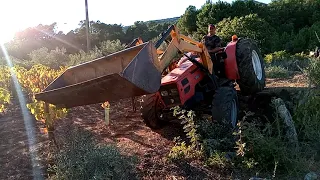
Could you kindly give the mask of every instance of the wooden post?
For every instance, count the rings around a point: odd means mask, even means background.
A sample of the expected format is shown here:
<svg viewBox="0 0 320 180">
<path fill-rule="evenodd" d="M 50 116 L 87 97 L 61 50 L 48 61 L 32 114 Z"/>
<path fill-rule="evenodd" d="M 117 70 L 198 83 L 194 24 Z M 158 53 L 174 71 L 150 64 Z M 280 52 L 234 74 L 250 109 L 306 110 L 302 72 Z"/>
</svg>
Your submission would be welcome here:
<svg viewBox="0 0 320 180">
<path fill-rule="evenodd" d="M 105 122 L 107 126 L 110 124 L 110 115 L 109 117 L 110 111 L 110 105 L 108 101 L 106 102 L 101 105 L 104 109 L 105 118 Z"/>
</svg>

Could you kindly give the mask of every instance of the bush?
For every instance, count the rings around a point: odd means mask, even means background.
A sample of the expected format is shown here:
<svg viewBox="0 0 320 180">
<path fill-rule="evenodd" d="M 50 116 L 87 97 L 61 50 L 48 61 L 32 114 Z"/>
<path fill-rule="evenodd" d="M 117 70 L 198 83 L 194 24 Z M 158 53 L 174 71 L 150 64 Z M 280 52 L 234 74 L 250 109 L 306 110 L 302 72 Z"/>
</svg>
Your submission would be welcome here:
<svg viewBox="0 0 320 180">
<path fill-rule="evenodd" d="M 190 145 L 183 141 L 178 137 L 174 139 L 175 145 L 171 150 L 167 158 L 171 161 L 184 159 L 188 159 L 199 158 L 202 154 L 201 150 L 200 149 L 200 142 L 201 138 L 197 131 L 197 125 L 196 125 L 194 120 L 195 114 L 193 111 L 187 111 L 179 107 L 175 107 L 174 110 L 174 116 L 178 115 L 184 125 L 183 129 L 185 130 L 187 137 L 190 141 Z"/>
<path fill-rule="evenodd" d="M 290 75 L 288 70 L 280 66 L 269 66 L 271 67 L 267 67 L 266 70 L 266 77 L 271 78 L 288 78 Z"/>
<path fill-rule="evenodd" d="M 3 88 L 0 88 L 0 113 L 3 113 L 7 108 L 7 106 L 10 102 L 11 95 L 10 95 L 9 91 Z"/>
<path fill-rule="evenodd" d="M 9 57 L 8 57 L 12 64 L 15 65 L 24 66 L 22 67 L 28 68 L 32 66 L 32 64 L 30 60 L 22 60 L 9 55 Z M 4 57 L 0 57 L 0 66 L 8 66 L 7 59 Z"/>
<path fill-rule="evenodd" d="M 98 146 L 91 132 L 77 128 L 75 130 L 71 130 L 66 136 L 63 148 L 59 152 L 55 152 L 54 159 L 55 165 L 48 169 L 56 174 L 50 178 L 53 179 L 75 179 L 79 180 L 100 179 L 135 179 L 135 175 L 134 168 L 136 161 L 136 159 L 132 157 L 128 157 L 121 155 L 119 150 L 115 146 L 111 145 L 102 145 Z"/>
<path fill-rule="evenodd" d="M 74 54 L 69 55 L 70 61 L 68 64 L 68 66 L 72 66 L 80 64 L 86 62 L 91 61 L 95 59 L 103 56 L 101 49 L 100 51 L 96 46 L 96 48 L 92 50 L 88 53 L 87 53 L 83 51 L 78 52 L 80 53 Z"/>
<path fill-rule="evenodd" d="M 242 173 L 254 173 L 258 172 L 271 178 L 278 178 L 282 179 L 302 177 L 310 171 L 317 171 L 320 167 L 320 142 L 319 144 L 320 134 L 319 132 L 320 124 L 319 120 L 320 112 L 316 111 L 320 108 L 320 96 L 317 96 L 313 93 L 308 95 L 304 92 L 302 97 L 297 95 L 293 98 L 292 103 L 297 104 L 293 109 L 294 115 L 291 122 L 294 124 L 293 129 L 285 123 L 279 111 L 282 111 L 279 105 L 279 101 L 272 100 L 270 107 L 274 111 L 273 116 L 266 117 L 266 114 L 245 112 L 245 116 L 238 124 L 238 129 L 232 134 L 226 134 L 218 123 L 214 123 L 209 119 L 194 114 L 193 112 L 183 111 L 179 114 L 186 114 L 181 116 L 185 131 L 190 141 L 179 141 L 172 149 L 170 153 L 169 158 L 188 161 L 199 160 L 203 161 L 206 165 L 221 168 L 240 168 Z M 199 144 L 199 149 L 195 144 Z M 292 132 L 296 132 L 293 136 Z"/>
<path fill-rule="evenodd" d="M 277 173 L 281 174 L 294 172 L 296 170 L 302 170 L 303 165 L 297 157 L 298 154 L 291 148 L 290 144 L 287 139 L 283 135 L 285 134 L 281 119 L 275 119 L 275 121 L 263 122 L 265 120 L 260 118 L 254 114 L 250 114 L 252 115 L 245 116 L 245 118 L 239 125 L 240 129 L 239 134 L 240 138 L 237 143 L 238 149 L 237 153 L 241 156 L 237 157 L 239 163 L 238 166 L 247 169 L 251 169 L 256 171 L 260 171 L 275 175 Z M 251 119 L 252 120 L 247 120 L 246 118 Z"/>
<path fill-rule="evenodd" d="M 184 131 L 188 139 L 188 142 L 183 141 L 179 138 L 174 139 L 176 143 L 172 148 L 167 158 L 172 161 L 175 160 L 191 160 L 200 159 L 204 160 L 207 165 L 212 166 L 225 167 L 229 165 L 226 158 L 228 154 L 233 148 L 234 145 L 232 141 L 233 137 L 232 133 L 228 134 L 225 133 L 223 126 L 217 123 L 213 123 L 211 120 L 206 118 L 199 115 L 196 115 L 194 111 L 187 111 L 178 107 L 174 107 L 174 116 L 178 116 L 182 121 Z"/>
<path fill-rule="evenodd" d="M 290 71 L 298 71 L 302 70 L 299 68 L 304 68 L 308 67 L 310 60 L 308 56 L 303 54 L 298 54 L 292 55 L 288 53 L 285 51 L 279 51 L 269 54 L 267 54 L 264 59 L 265 59 L 267 67 L 270 66 L 279 66 L 285 68 L 286 68 Z"/>
<path fill-rule="evenodd" d="M 314 59 L 316 58 L 312 59 L 310 64 L 308 72 L 311 83 L 317 87 L 319 87 L 320 85 L 320 63 L 319 59 Z"/>
<path fill-rule="evenodd" d="M 314 90 L 316 91 L 312 91 L 305 93 L 305 92 L 300 95 L 295 109 L 295 113 L 294 117 L 296 126 L 300 133 L 298 134 L 299 138 L 302 142 L 305 142 L 305 147 L 310 147 L 308 148 L 304 148 L 305 152 L 310 150 L 310 148 L 317 147 L 317 148 L 312 149 L 315 150 L 320 148 L 320 141 L 319 143 L 320 135 L 320 124 L 319 120 L 320 114 L 319 108 L 320 109 L 320 95 L 318 90 Z M 316 156 L 319 161 L 320 159 L 320 152 L 314 152 L 310 151 L 310 153 L 315 153 Z"/>
<path fill-rule="evenodd" d="M 319 113 L 315 112 L 319 107 L 319 98 L 309 98 L 314 96 L 296 96 L 293 101 L 296 105 L 293 110 L 294 114 L 293 118 L 292 118 L 295 130 L 290 129 L 278 113 L 274 112 L 274 119 L 268 119 L 260 115 L 249 112 L 239 124 L 240 129 L 239 134 L 240 138 L 238 142 L 238 155 L 242 156 L 237 158 L 241 162 L 243 167 L 248 167 L 248 162 L 253 162 L 255 171 L 266 172 L 281 179 L 302 177 L 310 171 L 318 171 L 320 163 L 319 152 L 320 143 L 318 141 L 320 133 L 318 131 L 320 124 L 318 120 Z M 278 108 L 277 112 L 281 111 L 280 107 L 276 105 L 276 101 L 273 100 L 271 104 L 274 110 Z M 297 136 L 293 135 L 294 130 Z M 301 101 L 298 103 L 295 101 Z"/>
<path fill-rule="evenodd" d="M 270 34 L 274 34 L 275 30 L 265 19 L 261 17 L 256 14 L 249 14 L 244 16 L 231 18 L 232 17 L 225 18 L 217 24 L 217 35 L 219 35 L 222 39 L 224 43 L 230 42 L 231 40 L 232 35 L 236 34 L 239 38 L 249 38 L 255 40 L 261 49 L 262 54 L 271 52 L 270 51 L 272 40 L 270 37 Z"/>
<path fill-rule="evenodd" d="M 48 48 L 44 47 L 39 49 L 38 49 L 31 52 L 29 55 L 31 59 L 31 65 L 40 64 L 47 66 L 54 69 L 59 69 L 60 66 L 65 66 L 69 62 L 69 58 L 67 54 L 66 53 L 66 49 L 61 49 L 57 48 L 54 50 L 49 51 Z"/>
<path fill-rule="evenodd" d="M 104 41 L 100 44 L 100 48 L 104 55 L 108 55 L 124 49 L 125 47 L 125 45 L 123 44 L 121 44 L 120 40 L 116 40 L 112 41 L 106 40 L 108 41 Z"/>
</svg>

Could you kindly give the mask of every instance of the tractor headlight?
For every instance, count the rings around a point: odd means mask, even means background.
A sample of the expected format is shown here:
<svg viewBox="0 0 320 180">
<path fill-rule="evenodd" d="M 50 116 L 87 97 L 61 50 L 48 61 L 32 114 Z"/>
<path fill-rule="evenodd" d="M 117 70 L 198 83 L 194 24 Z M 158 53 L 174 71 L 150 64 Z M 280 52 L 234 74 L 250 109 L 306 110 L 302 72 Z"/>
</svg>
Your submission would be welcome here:
<svg viewBox="0 0 320 180">
<path fill-rule="evenodd" d="M 178 90 L 176 89 L 171 89 L 170 92 L 171 90 L 171 95 L 177 95 L 178 94 Z"/>
<path fill-rule="evenodd" d="M 168 92 L 166 91 L 161 91 L 161 96 L 168 96 Z"/>
</svg>

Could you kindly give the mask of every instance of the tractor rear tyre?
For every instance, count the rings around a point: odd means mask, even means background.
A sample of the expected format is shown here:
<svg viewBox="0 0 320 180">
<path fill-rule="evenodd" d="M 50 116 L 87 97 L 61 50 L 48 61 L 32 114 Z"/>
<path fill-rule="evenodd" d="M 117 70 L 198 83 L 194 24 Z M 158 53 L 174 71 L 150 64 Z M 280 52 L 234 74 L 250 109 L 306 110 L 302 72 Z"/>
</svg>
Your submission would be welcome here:
<svg viewBox="0 0 320 180">
<path fill-rule="evenodd" d="M 144 96 L 142 100 L 143 100 L 141 108 L 142 117 L 145 124 L 152 129 L 158 129 L 162 128 L 165 124 L 165 123 L 161 118 L 161 103 L 158 95 L 156 94 L 150 94 L 152 95 L 148 95 Z"/>
<path fill-rule="evenodd" d="M 249 39 L 239 39 L 236 46 L 236 59 L 237 61 L 240 78 L 237 82 L 239 85 L 242 94 L 245 95 L 251 95 L 260 92 L 264 89 L 265 85 L 265 76 L 264 61 L 260 51 L 257 45 L 253 40 Z"/>
<path fill-rule="evenodd" d="M 235 128 L 237 124 L 239 108 L 238 101 L 237 93 L 235 88 L 233 87 L 225 86 L 227 87 L 219 87 L 216 91 L 213 98 L 212 103 L 212 117 L 214 121 L 216 121 L 225 127 L 229 130 Z"/>
</svg>

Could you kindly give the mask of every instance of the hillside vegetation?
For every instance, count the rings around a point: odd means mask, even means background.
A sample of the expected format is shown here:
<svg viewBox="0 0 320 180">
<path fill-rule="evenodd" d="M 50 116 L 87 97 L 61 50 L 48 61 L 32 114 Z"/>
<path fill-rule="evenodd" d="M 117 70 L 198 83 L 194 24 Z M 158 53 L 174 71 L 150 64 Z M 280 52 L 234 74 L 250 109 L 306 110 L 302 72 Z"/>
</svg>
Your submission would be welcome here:
<svg viewBox="0 0 320 180">
<path fill-rule="evenodd" d="M 238 0 L 231 3 L 220 1 L 216 3 L 212 3 L 208 0 L 199 10 L 191 5 L 187 8 L 185 12 L 179 19 L 171 18 L 164 20 L 143 22 L 139 21 L 135 22 L 132 26 L 126 27 L 116 24 L 108 24 L 98 21 L 90 21 L 91 42 L 92 48 L 85 56 L 86 48 L 86 38 L 85 21 L 79 21 L 79 27 L 65 34 L 62 32 L 56 32 L 56 23 L 45 25 L 41 24 L 35 27 L 31 27 L 16 33 L 14 40 L 5 44 L 6 50 L 14 63 L 28 65 L 45 62 L 48 65 L 71 65 L 85 61 L 91 60 L 93 58 L 108 54 L 121 49 L 135 38 L 140 37 L 145 41 L 153 40 L 170 25 L 176 23 L 182 33 L 190 36 L 197 40 L 201 40 L 201 37 L 207 33 L 207 24 L 217 24 L 217 34 L 223 39 L 224 45 L 231 40 L 231 35 L 236 34 L 240 37 L 246 37 L 254 39 L 258 42 L 263 54 L 272 53 L 278 51 L 284 51 L 291 54 L 304 53 L 314 50 L 319 43 L 314 32 L 319 32 L 320 26 L 320 2 L 316 0 L 278 0 L 266 5 L 252 1 L 242 1 Z M 0 64 L 4 64 L 5 60 L 0 60 Z"/>
</svg>

